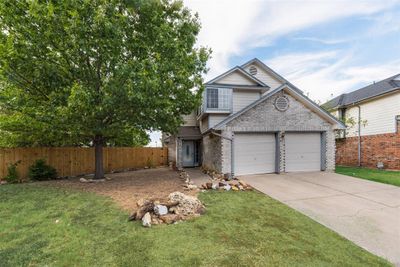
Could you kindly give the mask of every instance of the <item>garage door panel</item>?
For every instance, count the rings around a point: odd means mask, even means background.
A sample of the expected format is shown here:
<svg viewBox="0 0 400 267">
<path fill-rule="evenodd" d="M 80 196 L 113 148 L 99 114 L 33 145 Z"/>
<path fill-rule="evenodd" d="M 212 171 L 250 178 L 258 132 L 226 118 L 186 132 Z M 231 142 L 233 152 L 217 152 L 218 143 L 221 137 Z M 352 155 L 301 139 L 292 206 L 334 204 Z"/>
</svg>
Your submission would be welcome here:
<svg viewBox="0 0 400 267">
<path fill-rule="evenodd" d="M 321 168 L 321 133 L 286 133 L 285 138 L 285 169 L 287 172 L 304 171 L 319 171 Z"/>
<path fill-rule="evenodd" d="M 249 134 L 241 133 L 239 134 L 235 134 L 234 143 L 234 154 L 235 174 L 238 175 L 250 174 L 265 173 L 270 173 L 275 171 L 275 134 Z"/>
</svg>

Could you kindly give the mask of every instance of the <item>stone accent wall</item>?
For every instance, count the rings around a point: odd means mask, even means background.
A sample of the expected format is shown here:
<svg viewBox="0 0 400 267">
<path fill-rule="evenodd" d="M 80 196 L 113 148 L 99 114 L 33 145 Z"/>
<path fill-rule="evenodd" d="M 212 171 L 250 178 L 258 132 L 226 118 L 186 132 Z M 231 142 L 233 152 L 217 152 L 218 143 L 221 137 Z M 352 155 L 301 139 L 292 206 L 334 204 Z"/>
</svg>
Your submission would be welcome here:
<svg viewBox="0 0 400 267">
<path fill-rule="evenodd" d="M 203 158 L 202 166 L 205 168 L 219 172 L 222 172 L 222 157 L 223 159 L 222 152 L 222 142 L 221 137 L 220 137 L 213 135 L 208 134 L 203 137 L 202 142 L 202 160 Z"/>
<path fill-rule="evenodd" d="M 173 165 L 176 165 L 176 145 L 177 139 L 175 135 L 173 135 L 169 137 L 169 143 L 167 144 L 168 152 L 168 162 L 172 162 Z"/>
<path fill-rule="evenodd" d="M 221 141 L 222 143 L 221 149 L 222 148 L 221 162 L 223 162 L 221 169 L 222 174 L 231 173 L 231 159 L 232 151 L 231 140 L 233 136 L 231 131 L 223 131 L 222 134 L 222 136 L 226 137 L 224 139 L 223 137 Z"/>
<path fill-rule="evenodd" d="M 326 132 L 326 170 L 329 171 L 334 171 L 335 169 L 335 159 L 336 155 L 335 152 L 336 144 L 335 137 L 335 133 L 333 130 L 329 130 L 327 131 Z"/>
<path fill-rule="evenodd" d="M 178 168 L 179 169 L 183 168 L 182 155 L 182 139 L 178 138 L 176 140 L 177 151 L 176 160 L 176 165 Z"/>
<path fill-rule="evenodd" d="M 400 170 L 400 132 L 395 133 L 364 136 L 361 136 L 361 166 L 372 168 L 376 168 L 378 162 L 383 162 L 384 168 L 389 169 Z M 336 140 L 336 164 L 347 166 L 358 166 L 358 137 L 350 137 L 348 138 L 340 139 Z"/>
<path fill-rule="evenodd" d="M 281 154 L 280 163 L 280 171 L 285 172 L 285 141 L 283 136 L 286 131 L 315 131 L 326 132 L 326 171 L 333 171 L 335 167 L 335 142 L 334 131 L 331 124 L 326 121 L 306 107 L 300 102 L 290 95 L 286 95 L 289 100 L 289 109 L 283 112 L 277 110 L 274 106 L 275 98 L 282 93 L 277 93 L 277 95 L 272 96 L 227 124 L 222 132 L 223 134 L 230 135 L 235 132 L 280 132 L 280 150 Z M 222 142 L 222 151 L 226 152 L 222 160 L 222 169 L 225 171 L 230 170 L 230 165 L 231 159 L 226 146 L 230 146 L 230 142 Z"/>
</svg>

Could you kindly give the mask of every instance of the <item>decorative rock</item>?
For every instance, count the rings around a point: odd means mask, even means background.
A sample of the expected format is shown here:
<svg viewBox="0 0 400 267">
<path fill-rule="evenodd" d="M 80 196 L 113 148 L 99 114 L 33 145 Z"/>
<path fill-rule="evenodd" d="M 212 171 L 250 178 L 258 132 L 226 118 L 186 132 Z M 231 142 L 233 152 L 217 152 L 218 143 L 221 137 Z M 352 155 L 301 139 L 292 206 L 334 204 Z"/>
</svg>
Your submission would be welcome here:
<svg viewBox="0 0 400 267">
<path fill-rule="evenodd" d="M 142 219 L 147 212 L 153 211 L 154 207 L 154 204 L 150 201 L 146 200 L 143 205 L 139 207 L 140 208 L 136 211 L 136 215 L 135 219 L 138 220 Z"/>
<path fill-rule="evenodd" d="M 197 189 L 197 186 L 193 184 L 190 184 L 186 187 L 191 190 Z"/>
<path fill-rule="evenodd" d="M 220 181 L 219 184 L 220 187 L 222 187 L 226 185 L 226 182 Z"/>
<path fill-rule="evenodd" d="M 212 183 L 209 182 L 207 183 L 206 184 L 207 189 L 212 189 Z"/>
<path fill-rule="evenodd" d="M 143 216 L 142 221 L 142 225 L 145 227 L 151 227 L 151 220 L 152 220 L 151 216 L 149 212 L 148 212 Z"/>
<path fill-rule="evenodd" d="M 219 184 L 217 183 L 213 183 L 212 185 L 212 189 L 217 190 L 219 188 Z"/>
<path fill-rule="evenodd" d="M 82 178 L 79 179 L 80 182 L 84 183 L 88 183 L 91 182 L 87 179 L 82 177 Z"/>
<path fill-rule="evenodd" d="M 147 203 L 147 200 L 145 199 L 139 199 L 137 202 L 137 206 L 140 207 L 144 205 L 146 201 Z"/>
<path fill-rule="evenodd" d="M 204 212 L 204 207 L 200 200 L 193 196 L 189 196 L 184 194 L 180 192 L 174 192 L 169 195 L 169 200 L 172 201 L 178 201 L 179 203 L 177 206 L 173 207 L 173 209 L 174 213 L 179 214 L 185 215 L 199 214 L 200 212 Z"/>
<path fill-rule="evenodd" d="M 223 187 L 226 191 L 232 190 L 231 189 L 232 187 L 228 184 Z"/>
<path fill-rule="evenodd" d="M 243 191 L 244 189 L 244 187 L 243 186 L 239 184 L 238 187 L 238 189 Z"/>
<path fill-rule="evenodd" d="M 151 218 L 152 218 L 151 220 L 151 224 L 158 225 L 158 224 L 162 224 L 163 222 L 162 220 L 155 215 L 152 215 Z"/>
<path fill-rule="evenodd" d="M 159 215 L 160 216 L 164 215 L 168 213 L 168 208 L 166 206 L 162 205 L 155 205 L 154 210 L 155 214 Z"/>
<path fill-rule="evenodd" d="M 160 218 L 164 223 L 171 224 L 176 222 L 182 218 L 177 214 L 165 214 L 167 215 L 160 216 Z"/>
<path fill-rule="evenodd" d="M 244 182 L 245 181 L 240 180 L 239 179 L 239 184 L 240 184 L 245 188 L 249 186 Z"/>
<path fill-rule="evenodd" d="M 3 180 L 0 180 L 0 185 L 4 185 L 7 184 L 7 181 Z"/>
</svg>

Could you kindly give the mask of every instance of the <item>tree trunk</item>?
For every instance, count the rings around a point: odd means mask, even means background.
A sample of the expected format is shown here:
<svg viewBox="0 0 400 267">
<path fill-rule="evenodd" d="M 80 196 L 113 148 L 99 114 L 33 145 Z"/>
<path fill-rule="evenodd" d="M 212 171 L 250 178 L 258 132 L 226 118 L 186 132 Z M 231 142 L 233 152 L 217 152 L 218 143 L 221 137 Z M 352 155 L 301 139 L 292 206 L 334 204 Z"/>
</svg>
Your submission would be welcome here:
<svg viewBox="0 0 400 267">
<path fill-rule="evenodd" d="M 95 152 L 95 172 L 94 179 L 103 179 L 104 177 L 103 158 L 103 147 L 104 141 L 102 136 L 100 135 L 96 135 L 94 140 Z"/>
</svg>

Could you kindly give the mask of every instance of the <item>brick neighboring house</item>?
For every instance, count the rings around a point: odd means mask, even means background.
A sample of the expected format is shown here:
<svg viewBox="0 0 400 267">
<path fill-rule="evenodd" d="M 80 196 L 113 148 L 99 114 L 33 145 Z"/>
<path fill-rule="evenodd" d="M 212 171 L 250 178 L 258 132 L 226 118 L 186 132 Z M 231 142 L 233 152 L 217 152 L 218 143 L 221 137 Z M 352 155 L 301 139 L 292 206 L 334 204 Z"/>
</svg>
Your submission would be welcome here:
<svg viewBox="0 0 400 267">
<path fill-rule="evenodd" d="M 335 164 L 335 145 L 334 130 L 346 128 L 342 123 L 305 96 L 301 91 L 258 59 L 254 59 L 242 65 L 233 68 L 206 83 L 202 104 L 198 111 L 184 117 L 185 124 L 179 130 L 177 134 L 171 135 L 163 133 L 163 142 L 169 149 L 169 161 L 179 168 L 186 167 L 201 166 L 225 174 L 236 175 L 306 171 L 334 170 Z"/>
<path fill-rule="evenodd" d="M 355 166 L 361 166 L 373 168 L 380 167 L 398 170 L 400 169 L 400 73 L 391 77 L 346 94 L 343 94 L 321 105 L 342 121 L 347 121 L 347 129 L 339 135 L 336 141 L 336 164 L 340 165 Z"/>
</svg>

